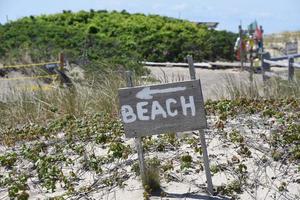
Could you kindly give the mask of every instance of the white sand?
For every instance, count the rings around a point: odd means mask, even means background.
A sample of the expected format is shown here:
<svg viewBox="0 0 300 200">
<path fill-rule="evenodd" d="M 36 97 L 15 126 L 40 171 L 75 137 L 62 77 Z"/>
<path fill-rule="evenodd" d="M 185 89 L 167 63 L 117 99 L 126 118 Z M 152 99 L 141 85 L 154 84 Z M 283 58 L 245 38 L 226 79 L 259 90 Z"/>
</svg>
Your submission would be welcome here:
<svg viewBox="0 0 300 200">
<path fill-rule="evenodd" d="M 196 78 L 201 80 L 203 95 L 205 100 L 210 99 L 217 99 L 223 96 L 227 96 L 224 90 L 224 85 L 228 83 L 228 78 L 232 78 L 238 81 L 248 81 L 250 73 L 246 71 L 242 71 L 239 69 L 220 69 L 214 70 L 210 69 L 196 68 Z M 190 80 L 190 76 L 188 68 L 180 67 L 148 67 L 152 73 L 150 75 L 164 83 L 177 81 Z M 258 85 L 262 85 L 262 74 L 254 74 L 254 80 Z M 279 72 L 287 71 L 283 68 L 272 68 L 272 71 Z"/>
</svg>

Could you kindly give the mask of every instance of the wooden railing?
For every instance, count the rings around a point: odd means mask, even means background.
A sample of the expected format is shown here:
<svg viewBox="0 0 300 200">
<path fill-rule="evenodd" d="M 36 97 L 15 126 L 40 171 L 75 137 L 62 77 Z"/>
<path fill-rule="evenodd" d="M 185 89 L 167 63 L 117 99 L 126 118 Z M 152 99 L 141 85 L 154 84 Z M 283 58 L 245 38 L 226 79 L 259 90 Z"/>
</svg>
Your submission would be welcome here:
<svg viewBox="0 0 300 200">
<path fill-rule="evenodd" d="M 288 80 L 291 81 L 294 79 L 294 74 L 295 68 L 300 68 L 300 63 L 295 63 L 294 60 L 295 58 L 299 58 L 300 56 L 300 54 L 296 54 L 285 56 L 273 58 L 267 58 L 266 53 L 265 54 L 261 54 L 262 68 L 262 73 L 264 82 L 267 79 L 266 72 L 267 71 L 273 66 L 286 67 L 288 68 Z"/>
</svg>

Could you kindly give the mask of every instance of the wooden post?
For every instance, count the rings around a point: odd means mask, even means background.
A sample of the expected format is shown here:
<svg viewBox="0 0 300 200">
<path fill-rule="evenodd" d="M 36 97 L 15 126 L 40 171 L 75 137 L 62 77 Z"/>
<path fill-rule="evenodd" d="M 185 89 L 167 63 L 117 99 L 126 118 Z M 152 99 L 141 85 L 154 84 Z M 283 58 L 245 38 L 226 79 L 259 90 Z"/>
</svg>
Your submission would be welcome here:
<svg viewBox="0 0 300 200">
<path fill-rule="evenodd" d="M 59 53 L 59 70 L 63 71 L 64 69 L 64 62 L 65 64 L 64 58 L 64 54 L 63 53 Z"/>
<path fill-rule="evenodd" d="M 262 35 L 261 41 L 262 47 L 262 51 L 261 51 L 263 54 L 264 50 L 264 42 L 263 35 L 264 31 L 262 26 L 260 26 L 260 30 Z"/>
<path fill-rule="evenodd" d="M 250 53 L 250 77 L 249 77 L 251 84 L 253 81 L 254 70 L 253 63 L 253 51 L 251 48 Z"/>
<path fill-rule="evenodd" d="M 265 63 L 266 65 L 265 61 L 264 63 L 265 55 L 262 51 L 261 56 L 261 69 L 263 82 L 264 84 L 266 80 L 265 69 Z"/>
<path fill-rule="evenodd" d="M 265 74 L 266 71 L 270 71 L 270 64 L 269 64 L 265 62 L 264 63 L 264 59 L 269 60 L 271 59 L 270 54 L 267 52 L 262 52 L 261 55 L 261 67 L 263 79 L 263 81 L 266 81 L 267 80 L 267 76 Z"/>
<path fill-rule="evenodd" d="M 268 77 L 265 72 L 270 70 L 270 64 L 269 64 L 263 61 L 266 59 L 266 60 L 270 60 L 271 59 L 270 54 L 265 52 L 261 52 L 261 67 L 263 83 L 263 89 L 265 97 L 269 97 L 270 96 L 268 88 L 266 84 L 266 79 L 267 81 Z"/>
<path fill-rule="evenodd" d="M 194 66 L 193 59 L 191 55 L 189 55 L 188 54 L 187 59 L 189 66 L 190 78 L 191 80 L 195 80 L 196 78 Z"/>
<path fill-rule="evenodd" d="M 213 187 L 211 175 L 209 163 L 209 160 L 208 156 L 207 147 L 205 139 L 205 134 L 203 129 L 201 129 L 199 130 L 200 136 L 201 144 L 203 152 L 204 165 L 206 174 L 207 186 L 208 192 L 212 195 L 214 194 L 213 189 Z M 191 80 L 196 80 L 195 69 L 192 56 L 188 55 L 187 58 L 189 65 L 190 76 Z"/>
<path fill-rule="evenodd" d="M 253 78 L 254 74 L 253 59 L 253 50 L 251 45 L 250 50 L 250 66 L 249 73 L 250 71 L 249 77 L 250 83 L 250 87 L 249 94 L 250 92 L 250 97 L 253 97 L 254 94 L 253 89 Z"/>
<path fill-rule="evenodd" d="M 239 30 L 240 44 L 240 55 L 241 69 L 244 70 L 244 59 L 243 61 L 244 57 L 243 44 L 243 32 L 242 27 L 243 26 L 239 25 Z"/>
<path fill-rule="evenodd" d="M 288 79 L 289 81 L 293 81 L 294 73 L 294 65 L 293 67 L 294 61 L 294 56 L 293 58 L 292 56 L 288 58 Z"/>
<path fill-rule="evenodd" d="M 127 71 L 125 72 L 126 74 L 126 79 L 127 87 L 133 87 L 134 86 L 132 78 L 133 78 L 132 72 L 131 71 Z"/>
<path fill-rule="evenodd" d="M 135 142 L 138 155 L 139 164 L 141 177 L 143 185 L 143 186 L 147 183 L 146 168 L 144 158 L 142 143 L 142 140 L 139 136 L 135 138 Z M 127 87 L 132 87 L 134 86 L 133 81 L 133 76 L 131 71 L 126 71 L 126 75 Z"/>
</svg>

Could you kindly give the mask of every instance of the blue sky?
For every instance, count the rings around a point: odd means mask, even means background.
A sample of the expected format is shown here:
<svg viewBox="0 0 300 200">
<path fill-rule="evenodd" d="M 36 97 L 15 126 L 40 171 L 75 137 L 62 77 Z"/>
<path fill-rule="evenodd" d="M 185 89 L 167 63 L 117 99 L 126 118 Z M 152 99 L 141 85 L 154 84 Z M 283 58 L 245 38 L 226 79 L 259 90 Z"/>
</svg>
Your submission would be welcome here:
<svg viewBox="0 0 300 200">
<path fill-rule="evenodd" d="M 259 24 L 263 26 L 266 33 L 272 33 L 284 31 L 291 31 L 300 30 L 300 0 L 212 0 L 128 0 L 0 0 L 0 23 L 5 23 L 7 19 L 12 20 L 25 16 L 57 13 L 63 10 L 70 10 L 75 11 L 92 9 L 97 10 L 105 9 L 110 10 L 126 10 L 131 13 L 135 13 L 156 14 L 195 21 L 215 21 L 220 22 L 219 29 L 237 32 L 237 27 L 241 20 L 244 27 L 256 19 Z"/>
</svg>

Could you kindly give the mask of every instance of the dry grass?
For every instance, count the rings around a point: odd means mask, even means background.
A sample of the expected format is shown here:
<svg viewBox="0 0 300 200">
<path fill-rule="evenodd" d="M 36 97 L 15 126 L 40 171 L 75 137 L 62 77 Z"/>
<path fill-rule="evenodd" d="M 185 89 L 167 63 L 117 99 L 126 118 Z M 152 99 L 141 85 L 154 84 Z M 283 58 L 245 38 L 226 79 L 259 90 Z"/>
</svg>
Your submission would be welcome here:
<svg viewBox="0 0 300 200">
<path fill-rule="evenodd" d="M 273 78 L 268 81 L 266 87 L 266 92 L 265 96 L 269 98 L 278 98 L 276 99 L 283 98 L 287 98 L 291 97 L 300 98 L 300 82 L 296 80 L 291 82 L 277 78 Z"/>
<path fill-rule="evenodd" d="M 109 113 L 114 116 L 118 116 L 119 109 L 118 94 L 118 88 L 126 86 L 124 74 L 116 72 L 108 71 L 89 78 L 79 83 L 74 83 L 73 87 L 69 88 L 57 86 L 52 86 L 53 90 L 11 90 L 6 96 L 6 102 L 0 102 L 0 127 L 14 127 L 26 123 L 44 123 L 52 119 L 65 115 L 80 116 L 85 114 L 98 112 Z M 224 88 L 218 88 L 223 92 L 217 91 L 218 99 L 223 98 L 236 99 L 246 97 L 250 99 L 254 99 L 264 97 L 269 98 L 300 97 L 300 81 L 290 82 L 273 78 L 267 81 L 264 86 L 255 78 L 253 82 L 248 80 L 243 81 L 233 76 L 228 75 L 224 77 Z M 142 79 L 134 76 L 134 85 L 140 85 L 149 84 L 155 82 L 171 82 L 166 76 L 162 80 Z M 172 81 L 177 80 L 182 80 L 185 78 L 172 76 Z M 297 70 L 295 75 L 299 81 L 299 73 Z"/>
<path fill-rule="evenodd" d="M 256 98 L 260 97 L 262 92 L 260 86 L 259 88 L 259 83 L 255 80 L 252 81 L 248 80 L 241 80 L 231 75 L 226 75 L 224 78 L 225 82 L 224 87 L 225 85 L 225 94 L 227 94 L 230 99 L 237 99 L 246 97 L 249 98 Z"/>
<path fill-rule="evenodd" d="M 228 98 L 233 100 L 243 98 L 253 99 L 262 98 L 277 99 L 293 97 L 296 98 L 300 98 L 300 79 L 298 71 L 295 75 L 295 81 L 290 81 L 284 80 L 280 78 L 274 77 L 271 78 L 264 83 L 262 83 L 256 80 L 251 81 L 249 80 L 240 80 L 233 76 L 228 75 L 224 77 L 224 84 L 223 93 L 220 93 L 220 91 L 215 91 L 215 94 L 219 94 L 218 97 L 220 99 Z"/>
<path fill-rule="evenodd" d="M 296 39 L 300 40 L 300 31 L 295 31 L 297 32 L 284 32 L 279 34 L 275 34 L 267 35 L 264 40 L 266 44 L 271 43 L 283 43 L 291 41 L 294 41 Z"/>
<path fill-rule="evenodd" d="M 106 72 L 99 76 L 93 78 L 93 79 L 77 84 L 75 83 L 73 87 L 65 87 L 57 86 L 50 90 L 11 90 L 6 96 L 6 102 L 0 102 L 0 127 L 11 126 L 15 126 L 29 122 L 42 123 L 54 118 L 64 115 L 80 116 L 90 112 L 99 112 L 110 113 L 113 115 L 118 115 L 118 88 L 123 87 L 125 84 L 124 78 L 119 74 L 112 72 Z"/>
</svg>

